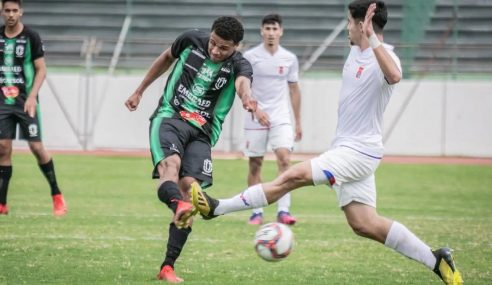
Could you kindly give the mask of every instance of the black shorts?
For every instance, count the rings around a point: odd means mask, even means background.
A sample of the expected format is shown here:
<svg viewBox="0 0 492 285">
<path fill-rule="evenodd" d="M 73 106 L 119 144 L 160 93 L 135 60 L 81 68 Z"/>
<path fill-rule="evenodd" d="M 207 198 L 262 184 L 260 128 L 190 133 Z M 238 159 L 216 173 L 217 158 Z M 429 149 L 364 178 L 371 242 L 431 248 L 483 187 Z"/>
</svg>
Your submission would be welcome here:
<svg viewBox="0 0 492 285">
<path fill-rule="evenodd" d="M 20 133 L 19 138 L 30 141 L 41 141 L 41 125 L 39 113 L 39 109 L 37 106 L 34 118 L 33 118 L 28 115 L 21 106 L 17 105 L 0 105 L 0 139 L 15 139 L 17 134 L 16 130 L 18 124 L 20 128 Z"/>
<path fill-rule="evenodd" d="M 159 174 L 157 170 L 157 166 L 163 159 L 177 153 L 181 159 L 181 167 L 179 173 L 179 178 L 190 176 L 200 181 L 203 188 L 211 186 L 213 181 L 212 174 L 211 146 L 209 138 L 202 131 L 195 127 L 180 119 L 155 117 L 151 120 L 150 129 L 150 148 L 154 167 L 153 174 L 153 178 L 159 178 Z"/>
</svg>

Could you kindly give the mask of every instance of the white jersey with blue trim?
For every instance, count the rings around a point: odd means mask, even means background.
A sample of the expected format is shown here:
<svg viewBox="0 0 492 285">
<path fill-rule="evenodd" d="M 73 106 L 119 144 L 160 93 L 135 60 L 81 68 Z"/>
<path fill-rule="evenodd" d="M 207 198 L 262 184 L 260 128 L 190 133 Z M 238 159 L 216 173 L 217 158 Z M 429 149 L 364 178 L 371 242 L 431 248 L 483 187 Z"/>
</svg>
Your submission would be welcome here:
<svg viewBox="0 0 492 285">
<path fill-rule="evenodd" d="M 342 85 L 339 98 L 338 121 L 336 136 L 331 147 L 346 146 L 368 155 L 380 158 L 383 156 L 384 149 L 382 141 L 383 119 L 383 115 L 388 102 L 393 92 L 395 85 L 388 84 L 373 52 L 372 48 L 367 48 L 361 52 L 360 46 L 352 46 L 350 53 L 344 65 Z M 395 62 L 400 72 L 402 71 L 400 61 L 393 51 L 393 46 L 383 44 L 384 47 Z"/>
</svg>

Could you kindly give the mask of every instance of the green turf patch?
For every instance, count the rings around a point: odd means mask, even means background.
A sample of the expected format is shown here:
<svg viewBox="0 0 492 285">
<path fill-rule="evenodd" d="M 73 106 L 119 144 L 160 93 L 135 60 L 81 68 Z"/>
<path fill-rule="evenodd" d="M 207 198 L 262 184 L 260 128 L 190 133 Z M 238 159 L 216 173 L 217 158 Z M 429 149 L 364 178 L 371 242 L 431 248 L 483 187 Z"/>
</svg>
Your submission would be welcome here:
<svg viewBox="0 0 492 285">
<path fill-rule="evenodd" d="M 156 181 L 150 179 L 152 167 L 149 158 L 60 155 L 54 156 L 59 183 L 69 206 L 69 215 L 58 219 L 51 215 L 51 202 L 48 185 L 30 154 L 14 154 L 13 173 L 9 193 L 10 215 L 0 217 L 0 284 L 158 284 L 155 278 L 164 253 L 168 225 L 171 219 L 170 211 L 157 199 L 155 189 Z M 292 228 L 296 241 L 294 250 L 286 260 L 276 263 L 267 263 L 256 256 L 253 247 L 255 227 L 246 224 L 250 211 L 234 213 L 211 221 L 196 220 L 189 241 L 176 265 L 177 274 L 185 279 L 187 284 L 233 284 L 237 285 L 284 284 L 441 284 L 435 275 L 423 266 L 400 255 L 375 242 L 355 236 L 346 224 L 343 212 L 338 209 L 334 191 L 325 186 L 303 188 L 293 192 L 291 212 L 298 218 L 298 223 Z M 418 165 L 398 165 L 382 164 L 377 173 L 379 212 L 404 224 L 432 246 L 450 246 L 455 249 L 455 256 L 466 284 L 490 284 L 492 247 L 490 236 L 492 229 L 492 166 Z M 214 185 L 210 190 L 214 197 L 228 197 L 244 189 L 246 182 L 247 161 L 242 160 L 214 160 Z M 265 162 L 264 180 L 274 178 L 276 171 L 275 162 Z M 274 220 L 276 206 L 266 208 L 266 220 Z"/>
</svg>

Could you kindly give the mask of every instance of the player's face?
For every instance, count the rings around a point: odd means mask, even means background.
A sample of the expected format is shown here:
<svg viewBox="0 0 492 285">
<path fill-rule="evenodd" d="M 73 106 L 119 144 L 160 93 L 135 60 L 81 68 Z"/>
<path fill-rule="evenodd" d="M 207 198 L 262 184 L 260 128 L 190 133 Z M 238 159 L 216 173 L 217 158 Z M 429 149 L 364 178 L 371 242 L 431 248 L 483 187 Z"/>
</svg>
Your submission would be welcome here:
<svg viewBox="0 0 492 285">
<path fill-rule="evenodd" d="M 17 3 L 12 2 L 8 1 L 10 2 L 5 2 L 5 3 L 2 10 L 2 16 L 4 19 L 4 23 L 6 27 L 15 27 L 19 22 L 22 15 L 22 10 Z"/>
<path fill-rule="evenodd" d="M 351 45 L 360 45 L 361 37 L 362 39 L 362 22 L 354 19 L 349 12 L 348 15 L 348 22 L 347 27 L 348 33 L 348 37 Z"/>
<path fill-rule="evenodd" d="M 261 29 L 261 34 L 263 39 L 263 43 L 266 45 L 271 46 L 275 46 L 279 45 L 280 41 L 281 36 L 282 38 L 283 32 L 283 28 L 279 25 L 280 24 L 276 22 L 274 23 L 268 23 L 263 25 Z"/>
<path fill-rule="evenodd" d="M 212 31 L 209 41 L 208 46 L 208 50 L 210 58 L 213 62 L 221 62 L 225 60 L 231 56 L 235 51 L 238 46 L 231 40 L 225 40 L 217 35 Z"/>
</svg>

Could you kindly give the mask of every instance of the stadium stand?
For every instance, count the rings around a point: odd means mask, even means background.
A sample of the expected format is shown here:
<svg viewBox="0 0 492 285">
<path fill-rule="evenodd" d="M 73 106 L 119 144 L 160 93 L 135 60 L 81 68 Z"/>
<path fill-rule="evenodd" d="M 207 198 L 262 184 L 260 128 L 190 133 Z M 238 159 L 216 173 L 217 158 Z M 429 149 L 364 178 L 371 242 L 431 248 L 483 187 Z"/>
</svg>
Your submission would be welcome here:
<svg viewBox="0 0 492 285">
<path fill-rule="evenodd" d="M 151 62 L 180 33 L 193 27 L 208 30 L 215 17 L 223 15 L 235 15 L 241 18 L 245 26 L 246 33 L 244 43 L 245 48 L 259 42 L 259 23 L 263 15 L 270 12 L 278 12 L 284 16 L 285 28 L 283 44 L 298 55 L 302 65 L 331 32 L 336 25 L 346 18 L 345 10 L 349 0 L 266 1 L 262 0 L 211 0 L 207 1 L 187 0 L 162 1 L 156 0 L 74 0 L 70 1 L 52 0 L 31 0 L 25 2 L 24 22 L 38 30 L 44 39 L 47 50 L 47 61 L 52 66 L 85 66 L 88 62 L 95 67 L 108 68 L 126 17 L 131 16 L 131 24 L 118 63 L 118 68 L 146 68 Z M 428 71 L 448 73 L 492 73 L 492 1 L 482 0 L 428 0 L 410 1 L 388 0 L 391 12 L 389 22 L 385 30 L 385 41 L 396 46 L 405 62 L 407 75 Z M 310 70 L 318 71 L 339 71 L 348 50 L 345 31 L 342 31 L 312 66 Z M 88 46 L 91 52 L 87 54 Z"/>
</svg>

